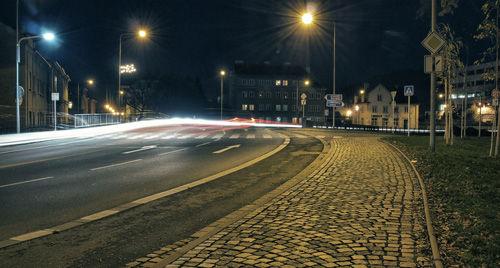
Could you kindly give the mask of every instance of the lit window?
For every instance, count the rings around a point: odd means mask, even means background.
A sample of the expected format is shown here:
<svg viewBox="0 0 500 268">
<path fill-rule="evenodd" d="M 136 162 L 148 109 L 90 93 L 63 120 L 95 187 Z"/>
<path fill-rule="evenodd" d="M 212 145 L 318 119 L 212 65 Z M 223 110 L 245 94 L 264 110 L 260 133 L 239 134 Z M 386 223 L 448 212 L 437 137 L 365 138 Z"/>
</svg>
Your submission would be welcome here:
<svg viewBox="0 0 500 268">
<path fill-rule="evenodd" d="M 281 80 L 276 80 L 275 83 L 276 86 L 281 86 Z"/>
<path fill-rule="evenodd" d="M 276 111 L 281 111 L 281 105 L 276 105 L 275 109 L 276 107 Z"/>
<path fill-rule="evenodd" d="M 255 109 L 255 108 L 254 104 L 249 104 L 248 107 L 250 111 L 254 111 Z"/>
<path fill-rule="evenodd" d="M 286 112 L 287 110 L 288 112 L 288 105 L 283 105 L 282 108 L 282 110 Z"/>
<path fill-rule="evenodd" d="M 383 95 L 379 94 L 377 96 L 377 101 L 382 101 L 383 99 L 382 100 L 382 96 Z"/>
<path fill-rule="evenodd" d="M 242 111 L 247 111 L 248 109 L 248 105 L 246 104 L 242 104 Z"/>
<path fill-rule="evenodd" d="M 282 83 L 283 86 L 288 86 L 288 80 L 283 80 Z"/>
</svg>

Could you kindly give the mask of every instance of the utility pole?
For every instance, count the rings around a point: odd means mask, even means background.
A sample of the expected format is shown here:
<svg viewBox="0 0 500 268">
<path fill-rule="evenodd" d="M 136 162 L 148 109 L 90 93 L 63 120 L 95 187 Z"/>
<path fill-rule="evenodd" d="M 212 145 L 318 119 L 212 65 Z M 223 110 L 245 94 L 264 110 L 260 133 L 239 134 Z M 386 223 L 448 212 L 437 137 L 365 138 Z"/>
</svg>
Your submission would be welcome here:
<svg viewBox="0 0 500 268">
<path fill-rule="evenodd" d="M 430 74 L 430 139 L 429 143 L 431 152 L 435 152 L 435 133 L 436 129 L 435 124 L 435 102 L 436 80 L 436 73 L 433 67 Z M 436 29 L 436 0 L 432 0 L 431 9 L 431 30 L 433 33 Z M 435 53 L 431 53 L 432 60 L 432 64 L 434 65 L 435 57 Z"/>
<path fill-rule="evenodd" d="M 336 93 L 336 25 L 334 20 L 333 22 L 333 95 L 337 94 Z M 335 106 L 333 106 L 332 109 L 332 129 L 335 128 Z"/>
</svg>

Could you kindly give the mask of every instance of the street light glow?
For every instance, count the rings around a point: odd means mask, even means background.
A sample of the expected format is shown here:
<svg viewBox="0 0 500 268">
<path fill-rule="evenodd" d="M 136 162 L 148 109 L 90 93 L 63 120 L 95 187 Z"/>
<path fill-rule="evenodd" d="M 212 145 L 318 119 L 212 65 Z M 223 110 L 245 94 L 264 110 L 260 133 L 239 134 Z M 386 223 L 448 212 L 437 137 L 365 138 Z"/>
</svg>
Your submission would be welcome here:
<svg viewBox="0 0 500 268">
<path fill-rule="evenodd" d="M 226 74 L 225 70 L 221 70 L 220 73 L 221 76 L 225 76 Z"/>
<path fill-rule="evenodd" d="M 355 111 L 359 111 L 360 108 L 359 105 L 356 105 L 355 107 Z"/>
<path fill-rule="evenodd" d="M 362 96 L 365 92 L 365 90 L 363 89 L 362 90 L 361 88 L 360 93 Z"/>
<path fill-rule="evenodd" d="M 47 32 L 42 34 L 42 38 L 47 41 L 51 41 L 55 39 L 55 34 L 51 32 Z"/>
<path fill-rule="evenodd" d="M 305 80 L 304 83 L 304 85 L 309 86 L 310 82 L 309 80 Z"/>
<path fill-rule="evenodd" d="M 138 36 L 141 38 L 146 38 L 147 36 L 147 31 L 143 29 L 142 29 L 138 31 Z"/>
<path fill-rule="evenodd" d="M 93 85 L 94 84 L 94 80 L 92 79 L 88 79 L 87 82 L 88 85 Z"/>
<path fill-rule="evenodd" d="M 128 65 L 124 65 L 120 66 L 120 73 L 135 73 L 137 71 L 134 64 L 126 64 Z"/>
<path fill-rule="evenodd" d="M 311 13 L 307 12 L 302 15 L 302 22 L 306 25 L 308 25 L 312 24 L 313 21 L 313 17 Z"/>
</svg>

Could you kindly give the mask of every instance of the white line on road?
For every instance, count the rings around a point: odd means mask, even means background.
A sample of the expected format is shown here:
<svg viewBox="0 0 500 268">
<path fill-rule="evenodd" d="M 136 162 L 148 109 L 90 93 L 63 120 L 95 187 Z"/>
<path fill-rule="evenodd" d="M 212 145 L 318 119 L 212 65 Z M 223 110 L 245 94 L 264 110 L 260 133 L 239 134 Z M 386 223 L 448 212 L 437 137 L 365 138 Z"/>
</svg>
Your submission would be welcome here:
<svg viewBox="0 0 500 268">
<path fill-rule="evenodd" d="M 128 161 L 120 163 L 104 166 L 90 169 L 92 171 L 108 168 L 113 167 L 124 165 L 137 162 L 142 161 L 142 159 L 135 159 L 137 160 Z"/>
<path fill-rule="evenodd" d="M 151 145 L 147 146 L 143 146 L 142 148 L 130 151 L 124 152 L 121 154 L 130 154 L 132 153 L 144 151 L 152 149 L 157 148 L 157 145 Z"/>
<path fill-rule="evenodd" d="M 224 137 L 225 134 L 223 132 L 222 134 L 218 134 L 212 137 L 212 139 L 222 139 L 220 138 Z"/>
<path fill-rule="evenodd" d="M 172 134 L 174 135 L 168 135 L 161 138 L 165 140 L 166 140 L 174 138 L 176 135 L 177 134 Z"/>
<path fill-rule="evenodd" d="M 170 154 L 182 151 L 189 149 L 190 148 L 183 148 L 181 149 L 175 150 L 159 154 L 159 156 L 167 155 Z"/>
<path fill-rule="evenodd" d="M 238 148 L 242 145 L 239 144 L 235 145 L 229 146 L 223 149 L 213 152 L 213 154 L 219 154 L 227 151 L 233 149 Z"/>
<path fill-rule="evenodd" d="M 188 135 L 181 136 L 176 139 L 187 139 L 193 136 L 191 135 L 193 134 L 186 134 Z"/>
<path fill-rule="evenodd" d="M 204 134 L 200 135 L 194 138 L 197 139 L 203 139 L 209 136 L 207 135 L 209 134 Z"/>
<path fill-rule="evenodd" d="M 39 181 L 55 178 L 53 177 L 42 177 L 44 178 L 40 178 L 26 181 L 13 183 L 4 185 L 1 185 L 0 188 L 4 188 L 13 186 L 23 184 Z"/>
<path fill-rule="evenodd" d="M 205 143 L 199 144 L 194 147 L 200 147 L 213 143 L 211 142 L 207 142 Z"/>
</svg>

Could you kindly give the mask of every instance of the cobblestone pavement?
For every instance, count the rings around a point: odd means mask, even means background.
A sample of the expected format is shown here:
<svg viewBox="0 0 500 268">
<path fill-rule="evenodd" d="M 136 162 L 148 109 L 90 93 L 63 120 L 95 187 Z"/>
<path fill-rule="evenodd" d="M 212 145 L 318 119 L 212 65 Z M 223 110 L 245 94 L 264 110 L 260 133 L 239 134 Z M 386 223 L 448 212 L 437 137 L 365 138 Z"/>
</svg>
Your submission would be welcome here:
<svg viewBox="0 0 500 268">
<path fill-rule="evenodd" d="M 341 267 L 380 267 L 384 266 L 403 267 L 431 266 L 422 209 L 418 182 L 409 165 L 390 147 L 374 137 L 352 138 L 332 139 L 332 146 L 324 164 L 315 172 L 275 198 L 264 207 L 245 216 L 202 242 L 171 262 L 167 267 L 304 267 L 308 266 Z M 161 249 L 157 252 L 128 264 L 128 266 L 157 266 L 167 264 L 161 261 L 178 248 L 182 248 L 190 240 L 185 240 Z"/>
</svg>

